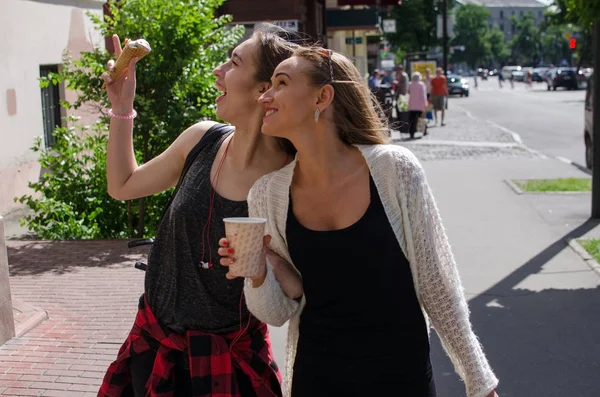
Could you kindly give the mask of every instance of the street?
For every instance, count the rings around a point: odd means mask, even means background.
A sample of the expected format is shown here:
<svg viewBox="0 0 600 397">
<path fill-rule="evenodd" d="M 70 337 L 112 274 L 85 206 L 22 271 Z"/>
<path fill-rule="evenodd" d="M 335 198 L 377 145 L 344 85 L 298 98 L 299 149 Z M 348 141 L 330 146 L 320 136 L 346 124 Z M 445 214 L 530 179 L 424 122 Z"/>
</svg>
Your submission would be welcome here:
<svg viewBox="0 0 600 397">
<path fill-rule="evenodd" d="M 585 166 L 585 147 L 583 138 L 584 122 L 584 110 L 585 90 L 570 91 L 560 87 L 557 91 L 547 91 L 546 83 L 534 83 L 531 89 L 526 87 L 524 83 L 515 82 L 514 89 L 510 89 L 510 82 L 504 81 L 503 88 L 499 88 L 497 77 L 491 77 L 486 81 L 478 80 L 478 89 L 473 86 L 473 78 L 469 76 L 470 96 L 466 98 L 453 97 L 450 101 L 450 111 L 453 105 L 461 106 L 473 116 L 496 124 L 520 135 L 524 144 L 528 147 L 550 156 L 556 156 L 565 158 Z"/>
</svg>

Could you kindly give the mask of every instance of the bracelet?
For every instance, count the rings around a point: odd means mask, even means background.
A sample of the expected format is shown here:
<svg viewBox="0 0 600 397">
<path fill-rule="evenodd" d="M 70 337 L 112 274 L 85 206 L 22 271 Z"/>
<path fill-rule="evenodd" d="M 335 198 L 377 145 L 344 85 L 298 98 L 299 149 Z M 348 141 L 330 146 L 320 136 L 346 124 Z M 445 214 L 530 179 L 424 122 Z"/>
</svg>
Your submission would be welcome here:
<svg viewBox="0 0 600 397">
<path fill-rule="evenodd" d="M 109 109 L 108 112 L 108 116 L 112 118 L 124 120 L 132 120 L 137 117 L 137 112 L 134 110 L 132 110 L 132 112 L 130 114 L 124 115 L 115 114 L 112 109 Z"/>
</svg>

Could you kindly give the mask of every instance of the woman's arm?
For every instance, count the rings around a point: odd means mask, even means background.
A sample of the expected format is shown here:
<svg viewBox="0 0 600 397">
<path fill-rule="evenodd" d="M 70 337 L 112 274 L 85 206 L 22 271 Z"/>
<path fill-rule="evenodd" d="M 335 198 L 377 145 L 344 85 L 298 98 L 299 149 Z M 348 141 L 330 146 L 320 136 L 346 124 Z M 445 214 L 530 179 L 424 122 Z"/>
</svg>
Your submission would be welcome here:
<svg viewBox="0 0 600 397">
<path fill-rule="evenodd" d="M 445 233 L 440 215 L 423 170 L 414 155 L 410 154 L 411 158 L 397 161 L 397 171 L 407 195 L 407 212 L 417 271 L 416 278 L 420 299 L 456 370 L 465 383 L 469 397 L 481 397 L 492 396 L 498 382 L 472 329 L 469 317 L 469 310 L 463 291 L 456 264 Z"/>
<path fill-rule="evenodd" d="M 187 155 L 208 129 L 212 126 L 215 122 L 202 122 L 194 125 L 182 133 L 162 154 L 139 167 L 136 161 L 133 145 L 133 118 L 125 119 L 113 117 L 110 122 L 107 156 L 107 171 L 108 193 L 114 198 L 120 200 L 126 200 L 151 195 L 168 189 L 176 185 L 183 168 Z M 101 76 L 108 84 L 106 88 L 113 113 L 123 116 L 132 115 L 134 110 L 134 101 L 136 85 L 136 79 L 135 66 L 137 58 L 130 60 L 126 74 L 113 81 L 106 72 Z M 112 35 L 116 58 L 122 51 L 118 35 Z M 114 61 L 110 60 L 108 65 L 109 71 L 114 65 Z"/>
<path fill-rule="evenodd" d="M 270 325 L 281 326 L 291 318 L 300 307 L 299 299 L 303 295 L 302 281 L 300 275 L 295 268 L 278 254 L 267 248 L 270 238 L 266 238 L 264 251 L 265 257 L 263 271 L 261 275 L 253 279 L 246 279 L 244 292 L 248 309 L 259 319 Z M 267 188 L 269 177 L 265 176 L 258 180 L 250 191 L 248 198 L 249 213 L 250 217 L 268 218 L 267 201 Z M 235 257 L 235 252 L 228 252 L 227 241 L 223 238 L 220 243 L 219 255 L 223 256 L 220 263 L 225 266 L 229 265 L 230 255 Z M 274 222 L 274 218 L 267 223 Z"/>
</svg>

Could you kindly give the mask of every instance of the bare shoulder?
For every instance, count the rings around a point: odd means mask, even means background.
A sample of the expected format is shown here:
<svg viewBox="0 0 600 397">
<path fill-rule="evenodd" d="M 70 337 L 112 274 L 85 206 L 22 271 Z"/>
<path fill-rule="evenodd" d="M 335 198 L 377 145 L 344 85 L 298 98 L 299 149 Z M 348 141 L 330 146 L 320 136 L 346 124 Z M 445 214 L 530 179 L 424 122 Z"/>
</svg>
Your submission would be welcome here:
<svg viewBox="0 0 600 397">
<path fill-rule="evenodd" d="M 180 134 L 176 140 L 177 147 L 181 154 L 183 158 L 186 158 L 189 153 L 193 148 L 202 138 L 208 130 L 218 123 L 214 121 L 210 120 L 205 120 L 192 125 Z"/>
</svg>

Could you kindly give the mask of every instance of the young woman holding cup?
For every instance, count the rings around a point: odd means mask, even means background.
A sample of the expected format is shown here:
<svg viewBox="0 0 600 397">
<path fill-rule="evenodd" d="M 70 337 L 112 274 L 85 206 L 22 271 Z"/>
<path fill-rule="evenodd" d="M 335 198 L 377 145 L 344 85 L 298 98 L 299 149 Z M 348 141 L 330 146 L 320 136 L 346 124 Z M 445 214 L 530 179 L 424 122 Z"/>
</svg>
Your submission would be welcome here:
<svg viewBox="0 0 600 397">
<path fill-rule="evenodd" d="M 276 68 L 272 80 L 273 86 L 260 97 L 266 111 L 262 129 L 264 135 L 288 138 L 298 150 L 296 159 L 284 168 L 260 179 L 251 190 L 248 199 L 251 216 L 267 218 L 268 247 L 258 275 L 247 279 L 245 294 L 248 306 L 252 313 L 267 323 L 279 326 L 289 320 L 285 388 L 291 397 L 364 396 L 392 396 L 433 397 L 436 393 L 429 353 L 428 320 L 432 324 L 465 384 L 468 397 L 497 397 L 495 390 L 498 382 L 471 327 L 468 309 L 455 263 L 437 208 L 422 167 L 411 152 L 399 146 L 384 144 L 387 130 L 378 113 L 378 106 L 353 63 L 342 55 L 320 48 L 301 48 Z M 235 264 L 235 247 L 230 248 L 223 239 L 220 251 L 222 265 Z"/>
</svg>

